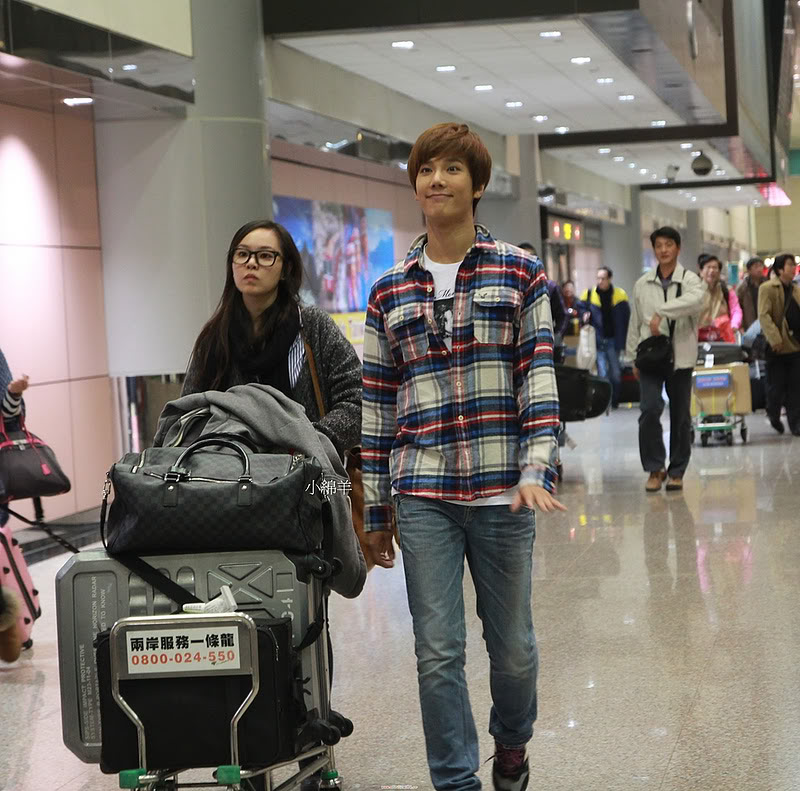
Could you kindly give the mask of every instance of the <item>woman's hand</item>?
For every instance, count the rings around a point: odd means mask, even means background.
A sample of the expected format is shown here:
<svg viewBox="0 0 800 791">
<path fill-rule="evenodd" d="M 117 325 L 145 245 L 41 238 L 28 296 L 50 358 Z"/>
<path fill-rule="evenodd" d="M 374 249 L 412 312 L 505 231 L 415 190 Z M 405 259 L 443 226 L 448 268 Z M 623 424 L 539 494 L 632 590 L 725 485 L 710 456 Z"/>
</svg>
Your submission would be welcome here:
<svg viewBox="0 0 800 791">
<path fill-rule="evenodd" d="M 29 375 L 23 374 L 21 378 L 16 379 L 9 383 L 7 390 L 13 395 L 20 396 L 29 386 Z"/>
</svg>

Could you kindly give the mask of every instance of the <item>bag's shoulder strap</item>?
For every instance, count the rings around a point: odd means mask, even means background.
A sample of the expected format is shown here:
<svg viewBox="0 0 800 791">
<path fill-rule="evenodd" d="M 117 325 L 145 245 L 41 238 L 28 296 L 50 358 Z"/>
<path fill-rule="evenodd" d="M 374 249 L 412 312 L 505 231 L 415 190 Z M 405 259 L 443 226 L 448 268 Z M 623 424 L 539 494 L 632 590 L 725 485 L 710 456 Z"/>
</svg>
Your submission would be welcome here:
<svg viewBox="0 0 800 791">
<path fill-rule="evenodd" d="M 314 356 L 310 346 L 303 334 L 303 342 L 305 347 L 306 355 L 308 362 L 320 417 L 324 417 L 326 413 L 316 365 Z"/>
<path fill-rule="evenodd" d="M 193 603 L 199 603 L 203 601 L 170 579 L 157 569 L 138 556 L 127 554 L 112 555 L 112 557 L 138 576 L 146 583 L 178 605 L 180 612 L 184 604 Z"/>
</svg>

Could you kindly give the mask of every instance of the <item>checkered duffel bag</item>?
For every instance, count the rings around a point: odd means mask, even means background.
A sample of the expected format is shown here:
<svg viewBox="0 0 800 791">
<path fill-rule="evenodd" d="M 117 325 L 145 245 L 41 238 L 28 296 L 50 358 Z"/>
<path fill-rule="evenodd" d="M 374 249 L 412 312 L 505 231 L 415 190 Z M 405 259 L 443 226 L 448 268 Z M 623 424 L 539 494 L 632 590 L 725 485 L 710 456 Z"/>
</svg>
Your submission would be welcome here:
<svg viewBox="0 0 800 791">
<path fill-rule="evenodd" d="M 202 552 L 224 550 L 271 549 L 309 553 L 321 544 L 323 536 L 322 513 L 324 499 L 323 472 L 316 460 L 299 455 L 253 452 L 241 443 L 230 439 L 204 437 L 187 448 L 163 447 L 148 448 L 140 454 L 128 453 L 110 469 L 106 479 L 101 515 L 101 531 L 110 553 Z M 108 496 L 113 486 L 114 496 L 106 517 Z"/>
</svg>

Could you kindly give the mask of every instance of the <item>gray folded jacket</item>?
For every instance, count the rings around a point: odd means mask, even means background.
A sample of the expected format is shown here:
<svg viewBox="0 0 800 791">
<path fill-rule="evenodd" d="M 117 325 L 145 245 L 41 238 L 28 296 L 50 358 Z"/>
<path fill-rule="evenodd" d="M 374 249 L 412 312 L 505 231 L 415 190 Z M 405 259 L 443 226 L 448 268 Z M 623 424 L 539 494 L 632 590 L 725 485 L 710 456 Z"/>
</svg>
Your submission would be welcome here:
<svg viewBox="0 0 800 791">
<path fill-rule="evenodd" d="M 154 441 L 155 447 L 172 445 L 182 429 L 180 418 L 198 408 L 207 408 L 211 413 L 196 440 L 207 434 L 224 433 L 248 438 L 260 446 L 281 448 L 315 458 L 328 478 L 345 480 L 348 475 L 330 439 L 310 422 L 302 406 L 271 386 L 258 384 L 237 385 L 226 391 L 208 391 L 184 396 L 166 404 L 160 416 Z M 348 497 L 343 487 L 336 487 L 336 491 L 329 495 L 333 516 L 333 543 L 331 554 L 342 562 L 343 569 L 331 582 L 332 590 L 347 598 L 354 598 L 363 590 L 367 574 L 366 564 L 353 528 Z"/>
</svg>

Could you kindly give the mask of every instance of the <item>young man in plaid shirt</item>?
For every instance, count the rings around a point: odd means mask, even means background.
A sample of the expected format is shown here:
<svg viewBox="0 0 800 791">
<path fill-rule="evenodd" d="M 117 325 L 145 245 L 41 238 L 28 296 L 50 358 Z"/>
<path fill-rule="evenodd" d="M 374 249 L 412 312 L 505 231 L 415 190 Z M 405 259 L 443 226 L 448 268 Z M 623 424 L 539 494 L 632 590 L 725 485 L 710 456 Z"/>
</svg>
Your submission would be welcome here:
<svg viewBox="0 0 800 791">
<path fill-rule="evenodd" d="M 474 224 L 474 210 L 491 176 L 491 158 L 482 141 L 465 125 L 449 123 L 436 125 L 419 136 L 408 161 L 408 175 L 426 219 L 427 233 L 414 242 L 406 258 L 376 282 L 369 297 L 364 348 L 362 448 L 366 530 L 374 557 L 381 566 L 392 567 L 391 518 L 393 497 L 414 630 L 421 705 L 429 766 L 434 788 L 444 790 L 480 789 L 478 739 L 468 697 L 464 670 L 466 636 L 462 581 L 465 556 L 469 564 L 490 659 L 490 679 L 493 703 L 489 727 L 496 744 L 492 777 L 498 791 L 523 791 L 530 775 L 525 751 L 536 717 L 537 652 L 531 613 L 532 552 L 535 533 L 534 510 L 566 510 L 555 498 L 555 457 L 559 410 L 552 355 L 553 337 L 546 274 L 538 258 L 492 237 L 486 228 Z"/>
</svg>

